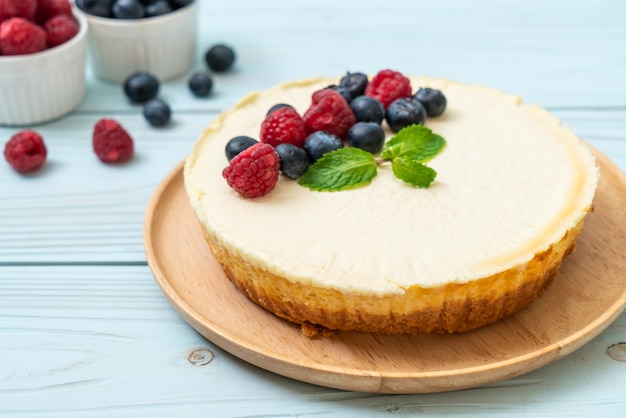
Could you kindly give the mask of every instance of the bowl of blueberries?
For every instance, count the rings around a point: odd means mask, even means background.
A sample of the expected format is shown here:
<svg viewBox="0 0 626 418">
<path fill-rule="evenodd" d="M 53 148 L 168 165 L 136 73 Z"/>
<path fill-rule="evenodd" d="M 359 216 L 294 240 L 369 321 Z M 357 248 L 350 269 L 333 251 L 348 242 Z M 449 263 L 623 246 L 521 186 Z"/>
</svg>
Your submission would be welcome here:
<svg viewBox="0 0 626 418">
<path fill-rule="evenodd" d="M 138 71 L 147 71 L 164 81 L 176 78 L 192 67 L 195 59 L 197 36 L 197 14 L 198 1 L 190 0 L 75 0 L 75 4 L 89 22 L 89 50 L 94 73 L 101 79 L 118 83 L 123 82 L 130 75 Z"/>
</svg>

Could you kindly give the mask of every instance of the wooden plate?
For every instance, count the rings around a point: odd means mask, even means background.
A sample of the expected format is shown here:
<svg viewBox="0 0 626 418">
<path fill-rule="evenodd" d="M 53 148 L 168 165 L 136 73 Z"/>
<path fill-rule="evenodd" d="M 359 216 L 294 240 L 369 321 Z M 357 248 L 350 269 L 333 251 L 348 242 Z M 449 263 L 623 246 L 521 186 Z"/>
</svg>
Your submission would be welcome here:
<svg viewBox="0 0 626 418">
<path fill-rule="evenodd" d="M 208 248 L 185 194 L 181 163 L 164 180 L 156 191 L 147 209 L 144 226 L 144 240 L 147 259 L 158 284 L 176 309 L 189 324 L 213 343 L 241 359 L 275 373 L 309 383 L 346 390 L 388 393 L 417 393 L 438 392 L 474 387 L 524 374 L 568 355 L 596 336 L 618 317 L 626 303 L 626 176 L 602 154 L 596 153 L 602 175 L 595 201 L 595 211 L 588 216 L 575 252 L 567 258 L 555 283 L 536 301 L 515 315 L 474 331 L 458 335 L 383 335 L 354 332 L 338 332 L 330 338 L 310 339 L 301 334 L 299 327 L 276 317 L 250 301 L 231 284 Z"/>
</svg>

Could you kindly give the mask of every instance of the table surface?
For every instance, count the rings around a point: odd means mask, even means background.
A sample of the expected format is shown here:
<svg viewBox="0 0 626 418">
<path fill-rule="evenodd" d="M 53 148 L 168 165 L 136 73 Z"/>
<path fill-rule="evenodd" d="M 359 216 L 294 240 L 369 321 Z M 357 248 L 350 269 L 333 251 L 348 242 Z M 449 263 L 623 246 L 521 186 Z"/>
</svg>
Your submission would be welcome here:
<svg viewBox="0 0 626 418">
<path fill-rule="evenodd" d="M 626 416 L 626 313 L 585 346 L 561 360 L 521 376 L 487 386 L 448 393 L 397 395 L 346 392 L 291 380 L 245 363 L 199 335 L 177 314 L 155 282 L 143 252 L 142 225 L 146 206 L 159 183 L 187 153 L 207 123 L 249 91 L 266 89 L 282 81 L 322 75 L 339 76 L 348 71 L 376 72 L 384 67 L 499 88 L 545 107 L 626 172 L 626 3 L 619 0 L 577 1 L 402 1 L 383 3 L 367 0 L 271 1 L 231 0 L 227 2 L 200 1 L 198 54 L 193 70 L 204 69 L 202 57 L 210 45 L 225 41 L 238 51 L 234 71 L 214 76 L 214 93 L 207 99 L 193 98 L 186 85 L 190 73 L 162 85 L 161 96 L 173 106 L 173 122 L 165 128 L 150 128 L 143 118 L 140 107 L 127 102 L 120 86 L 96 80 L 88 67 L 88 96 L 75 112 L 59 120 L 32 127 L 44 136 L 49 152 L 46 167 L 33 175 L 19 176 L 5 162 L 0 163 L 0 417 L 171 417 L 332 416 L 353 417 L 439 415 L 541 417 Z M 115 166 L 99 163 L 90 147 L 93 124 L 101 117 L 113 117 L 122 123 L 135 139 L 136 154 L 131 163 Z M 22 128 L 0 127 L 1 143 Z"/>
</svg>

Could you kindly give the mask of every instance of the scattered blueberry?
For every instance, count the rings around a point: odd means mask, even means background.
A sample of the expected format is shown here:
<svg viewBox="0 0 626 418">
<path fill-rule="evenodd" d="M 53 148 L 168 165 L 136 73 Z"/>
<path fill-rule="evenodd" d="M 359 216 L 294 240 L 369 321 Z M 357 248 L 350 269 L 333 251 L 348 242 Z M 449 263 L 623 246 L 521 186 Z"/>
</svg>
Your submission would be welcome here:
<svg viewBox="0 0 626 418">
<path fill-rule="evenodd" d="M 166 125 L 170 122 L 171 116 L 171 110 L 169 106 L 166 102 L 161 99 L 156 98 L 148 101 L 144 104 L 143 110 L 143 114 L 145 118 L 151 126 L 160 127 Z"/>
<path fill-rule="evenodd" d="M 316 131 L 309 135 L 305 140 L 303 147 L 309 156 L 309 159 L 314 162 L 323 155 L 329 152 L 343 147 L 343 143 L 337 136 L 323 131 Z"/>
<path fill-rule="evenodd" d="M 211 76 L 208 72 L 195 72 L 190 78 L 188 84 L 191 91 L 196 97 L 207 97 L 211 93 L 213 85 L 213 80 Z"/>
<path fill-rule="evenodd" d="M 350 104 L 350 106 L 356 118 L 357 122 L 373 122 L 381 124 L 385 115 L 385 110 L 383 104 L 378 100 L 372 97 L 363 95 L 355 98 Z"/>
<path fill-rule="evenodd" d="M 231 68 L 235 60 L 235 55 L 234 50 L 230 47 L 226 45 L 222 44 L 218 44 L 211 47 L 207 52 L 205 56 L 206 62 L 210 69 L 216 72 L 224 72 Z"/>
<path fill-rule="evenodd" d="M 426 110 L 427 116 L 431 117 L 435 117 L 441 115 L 445 111 L 447 104 L 447 100 L 444 94 L 439 90 L 434 89 L 430 88 L 419 88 L 413 97 L 413 99 L 418 101 L 424 106 Z"/>
<path fill-rule="evenodd" d="M 236 136 L 229 140 L 225 147 L 225 151 L 227 158 L 229 161 L 244 150 L 259 142 L 251 137 L 245 136 Z"/>
<path fill-rule="evenodd" d="M 334 90 L 342 96 L 346 102 L 350 103 L 352 101 L 352 97 L 351 93 L 347 90 L 344 89 L 337 85 L 333 84 L 326 87 L 324 89 Z"/>
<path fill-rule="evenodd" d="M 294 109 L 293 106 L 290 105 L 285 103 L 278 103 L 274 105 L 267 111 L 266 116 L 267 116 L 276 110 L 277 110 L 283 107 L 289 107 L 293 109 Z"/>
<path fill-rule="evenodd" d="M 385 134 L 383 128 L 378 124 L 374 122 L 357 122 L 348 130 L 346 138 L 350 146 L 372 153 L 376 153 L 380 152 L 385 141 Z"/>
<path fill-rule="evenodd" d="M 387 123 L 392 131 L 397 132 L 407 126 L 414 124 L 423 124 L 426 118 L 426 110 L 422 104 L 418 101 L 407 98 L 400 98 L 390 104 L 386 111 L 385 116 Z"/>
<path fill-rule="evenodd" d="M 280 143 L 275 149 L 280 158 L 280 169 L 283 174 L 292 179 L 297 179 L 305 173 L 310 165 L 309 158 L 305 150 L 289 143 Z"/>
<path fill-rule="evenodd" d="M 96 16 L 103 17 L 111 17 L 111 12 L 113 0 L 76 0 L 75 3 L 79 9 L 85 12 Z"/>
<path fill-rule="evenodd" d="M 341 78 L 337 91 L 346 93 L 343 93 L 349 96 L 348 104 L 355 98 L 364 94 L 365 89 L 368 83 L 368 79 L 367 75 L 359 72 L 353 73 L 348 72 L 346 75 Z"/>
<path fill-rule="evenodd" d="M 186 6 L 192 3 L 194 1 L 192 0 L 170 0 L 171 4 L 172 3 L 178 8 Z"/>
<path fill-rule="evenodd" d="M 155 2 L 151 2 L 145 5 L 145 12 L 144 17 L 154 17 L 164 15 L 169 13 L 173 10 L 170 4 L 165 0 L 160 0 Z"/>
<path fill-rule="evenodd" d="M 112 7 L 112 16 L 118 19 L 139 19 L 144 17 L 145 12 L 145 8 L 143 4 L 138 0 L 115 0 Z"/>
<path fill-rule="evenodd" d="M 132 102 L 139 103 L 144 103 L 147 101 L 156 97 L 158 93 L 160 85 L 159 81 L 153 74 L 143 71 L 139 71 L 132 74 L 124 81 L 123 88 L 126 95 Z"/>
</svg>

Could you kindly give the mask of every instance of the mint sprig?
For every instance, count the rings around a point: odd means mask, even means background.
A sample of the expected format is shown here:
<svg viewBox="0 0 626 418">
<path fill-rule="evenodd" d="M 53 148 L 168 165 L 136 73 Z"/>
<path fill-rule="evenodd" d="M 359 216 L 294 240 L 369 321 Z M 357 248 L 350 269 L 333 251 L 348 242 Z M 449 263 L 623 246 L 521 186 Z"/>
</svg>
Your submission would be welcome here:
<svg viewBox="0 0 626 418">
<path fill-rule="evenodd" d="M 362 186 L 370 183 L 377 174 L 377 165 L 391 161 L 392 170 L 395 176 L 401 180 L 415 187 L 426 188 L 435 180 L 437 174 L 435 170 L 423 164 L 434 157 L 442 151 L 446 143 L 445 139 L 422 125 L 410 125 L 400 131 L 386 143 L 380 158 L 375 158 L 372 154 L 357 148 L 341 148 L 326 154 L 309 167 L 306 173 L 299 179 L 298 183 L 313 190 L 324 191 L 338 191 Z"/>
<path fill-rule="evenodd" d="M 370 153 L 357 148 L 341 148 L 325 154 L 312 165 L 299 180 L 298 183 L 307 187 L 313 190 L 324 191 L 334 191 L 343 190 L 369 184 L 373 178 L 377 173 L 377 164 L 373 155 Z"/>
</svg>

